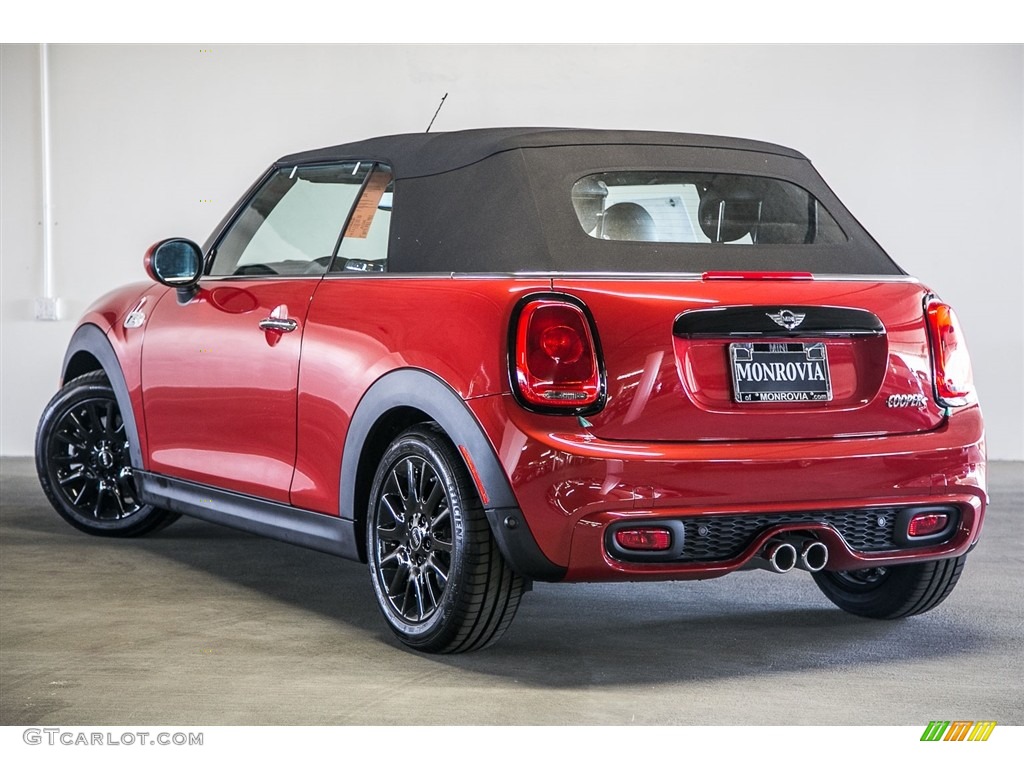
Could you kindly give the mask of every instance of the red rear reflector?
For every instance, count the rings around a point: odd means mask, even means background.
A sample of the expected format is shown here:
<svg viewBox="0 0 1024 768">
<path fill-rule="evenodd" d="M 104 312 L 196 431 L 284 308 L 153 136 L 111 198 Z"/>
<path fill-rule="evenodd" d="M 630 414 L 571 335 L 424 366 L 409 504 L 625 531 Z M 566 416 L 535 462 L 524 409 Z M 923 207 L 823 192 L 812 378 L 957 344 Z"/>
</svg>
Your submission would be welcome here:
<svg viewBox="0 0 1024 768">
<path fill-rule="evenodd" d="M 552 298 L 529 301 L 521 310 L 516 327 L 514 358 L 514 382 L 519 394 L 526 404 L 545 409 L 576 411 L 597 404 L 601 395 L 601 376 L 595 342 L 588 319 L 580 307 L 568 301 Z"/>
<path fill-rule="evenodd" d="M 482 481 L 479 475 L 474 463 L 466 446 L 460 444 L 458 448 L 471 474 L 473 480 L 478 492 L 481 502 L 485 505 L 489 504 L 489 499 Z"/>
<path fill-rule="evenodd" d="M 942 531 L 946 526 L 949 519 L 947 514 L 921 514 L 913 517 L 910 521 L 908 527 L 908 538 L 928 536 Z"/>
<path fill-rule="evenodd" d="M 709 271 L 702 274 L 702 280 L 813 280 L 812 272 L 772 272 L 740 271 Z"/>
<path fill-rule="evenodd" d="M 614 534 L 615 541 L 622 549 L 645 551 L 662 551 L 671 549 L 671 533 L 668 529 L 660 528 L 630 528 L 617 530 Z"/>
<path fill-rule="evenodd" d="M 932 350 L 936 397 L 940 405 L 953 406 L 965 405 L 973 399 L 973 379 L 971 363 L 961 327 L 954 311 L 949 305 L 939 301 L 931 301 L 927 306 L 926 311 Z"/>
</svg>

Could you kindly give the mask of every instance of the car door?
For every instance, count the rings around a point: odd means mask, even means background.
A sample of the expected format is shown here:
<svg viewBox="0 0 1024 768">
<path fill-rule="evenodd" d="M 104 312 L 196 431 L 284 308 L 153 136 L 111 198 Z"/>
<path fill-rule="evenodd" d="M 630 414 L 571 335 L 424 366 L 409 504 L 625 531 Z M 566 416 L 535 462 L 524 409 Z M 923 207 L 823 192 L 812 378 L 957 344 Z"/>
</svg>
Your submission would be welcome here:
<svg viewBox="0 0 1024 768">
<path fill-rule="evenodd" d="M 151 471 L 281 502 L 288 502 L 296 448 L 296 401 L 299 360 L 306 317 L 312 295 L 336 252 L 341 232 L 371 166 L 358 163 L 273 169 L 207 255 L 207 269 L 196 295 L 183 306 L 169 290 L 151 312 L 142 357 L 142 385 Z"/>
</svg>

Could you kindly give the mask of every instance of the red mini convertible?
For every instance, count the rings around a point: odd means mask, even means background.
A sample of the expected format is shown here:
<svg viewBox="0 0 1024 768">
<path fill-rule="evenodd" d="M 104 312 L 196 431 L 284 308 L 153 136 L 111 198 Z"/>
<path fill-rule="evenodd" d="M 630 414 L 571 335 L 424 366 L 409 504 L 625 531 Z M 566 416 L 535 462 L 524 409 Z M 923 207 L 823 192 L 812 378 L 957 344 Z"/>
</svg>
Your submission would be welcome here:
<svg viewBox="0 0 1024 768">
<path fill-rule="evenodd" d="M 182 513 L 368 563 L 380 610 L 402 642 L 426 652 L 459 652 L 487 646 L 502 635 L 532 581 L 700 580 L 751 567 L 808 571 L 827 598 L 849 613 L 896 619 L 930 610 L 949 596 L 980 533 L 986 501 L 983 424 L 964 338 L 953 310 L 892 262 L 799 153 L 779 146 L 737 139 L 652 132 L 539 129 L 491 129 L 451 133 L 390 136 L 287 156 L 270 166 L 201 246 L 178 238 L 157 242 L 144 257 L 151 281 L 113 291 L 88 310 L 71 341 L 63 366 L 63 386 L 42 415 L 36 446 L 39 480 L 58 513 L 88 534 L 130 536 L 153 532 Z"/>
</svg>

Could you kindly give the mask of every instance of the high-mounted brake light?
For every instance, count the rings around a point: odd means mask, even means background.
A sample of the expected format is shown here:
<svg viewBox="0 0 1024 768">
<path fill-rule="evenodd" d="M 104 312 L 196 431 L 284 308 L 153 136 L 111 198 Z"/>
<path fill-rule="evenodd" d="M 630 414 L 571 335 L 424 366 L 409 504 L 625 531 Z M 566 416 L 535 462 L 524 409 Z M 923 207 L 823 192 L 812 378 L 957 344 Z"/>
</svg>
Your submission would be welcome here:
<svg viewBox="0 0 1024 768">
<path fill-rule="evenodd" d="M 581 307 L 571 301 L 555 298 L 539 298 L 528 302 L 521 309 L 516 323 L 513 357 L 513 383 L 525 404 L 543 410 L 582 412 L 600 404 L 602 393 L 601 373 L 597 349 L 590 322 Z"/>
<path fill-rule="evenodd" d="M 954 311 L 947 303 L 932 299 L 927 305 L 926 310 L 929 334 L 931 343 L 936 400 L 939 404 L 945 406 L 959 406 L 967 404 L 973 400 L 974 396 L 972 369 L 969 355 L 961 327 Z"/>
<path fill-rule="evenodd" d="M 815 279 L 811 272 L 776 272 L 754 271 L 707 271 L 702 274 L 702 281 L 723 280 L 744 280 L 777 281 L 789 280 L 808 281 Z"/>
</svg>

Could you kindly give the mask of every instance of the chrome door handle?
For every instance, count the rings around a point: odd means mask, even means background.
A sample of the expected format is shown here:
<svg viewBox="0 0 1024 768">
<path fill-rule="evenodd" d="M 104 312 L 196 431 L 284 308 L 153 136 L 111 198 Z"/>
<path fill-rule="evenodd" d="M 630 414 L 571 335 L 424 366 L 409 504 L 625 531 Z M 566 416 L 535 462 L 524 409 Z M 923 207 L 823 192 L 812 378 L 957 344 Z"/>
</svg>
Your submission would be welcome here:
<svg viewBox="0 0 1024 768">
<path fill-rule="evenodd" d="M 288 318 L 267 317 L 258 322 L 259 328 L 265 331 L 275 331 L 285 333 L 294 331 L 298 326 L 297 320 Z"/>
</svg>

